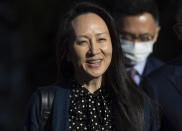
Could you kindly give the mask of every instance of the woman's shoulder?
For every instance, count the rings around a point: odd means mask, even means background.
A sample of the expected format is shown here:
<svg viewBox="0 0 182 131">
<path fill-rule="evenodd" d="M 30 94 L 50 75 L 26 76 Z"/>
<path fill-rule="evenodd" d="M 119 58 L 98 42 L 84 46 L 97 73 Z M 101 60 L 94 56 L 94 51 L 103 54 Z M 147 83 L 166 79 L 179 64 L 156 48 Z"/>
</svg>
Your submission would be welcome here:
<svg viewBox="0 0 182 131">
<path fill-rule="evenodd" d="M 46 89 L 53 90 L 56 92 L 64 93 L 65 92 L 69 91 L 71 86 L 70 85 L 70 81 L 61 81 L 54 83 L 50 85 L 39 87 L 37 91 L 38 92 L 41 90 L 45 89 L 46 91 Z"/>
<path fill-rule="evenodd" d="M 42 100 L 41 91 L 43 90 L 47 93 L 48 90 L 52 90 L 54 94 L 54 101 L 52 106 L 57 109 L 61 109 L 67 107 L 68 104 L 67 104 L 63 106 L 63 104 L 57 104 L 60 103 L 66 103 L 63 101 L 67 101 L 70 87 L 68 81 L 61 81 L 50 85 L 41 87 L 36 90 L 32 95 L 27 106 L 26 114 L 25 117 L 24 130 L 29 129 L 30 125 L 31 127 L 31 129 L 37 131 L 37 130 L 39 127 L 41 111 L 40 112 L 42 105 Z M 50 97 L 49 95 L 48 97 Z"/>
<path fill-rule="evenodd" d="M 44 90 L 44 92 L 48 92 L 49 89 L 49 91 L 51 90 L 54 94 L 54 99 L 60 99 L 61 96 L 61 99 L 68 94 L 71 87 L 70 84 L 72 82 L 68 81 L 64 80 L 66 81 L 61 81 L 54 83 L 50 85 L 39 87 L 31 96 L 29 100 L 29 105 L 33 106 L 33 105 L 37 106 L 40 105 L 41 95 L 41 91 Z"/>
</svg>

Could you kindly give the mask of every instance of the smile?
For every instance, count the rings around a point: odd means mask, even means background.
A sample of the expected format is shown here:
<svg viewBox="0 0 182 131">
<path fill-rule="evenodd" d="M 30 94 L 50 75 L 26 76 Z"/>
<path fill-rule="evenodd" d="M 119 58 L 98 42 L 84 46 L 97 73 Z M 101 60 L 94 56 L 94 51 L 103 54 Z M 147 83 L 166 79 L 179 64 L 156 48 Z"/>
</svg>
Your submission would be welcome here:
<svg viewBox="0 0 182 131">
<path fill-rule="evenodd" d="M 101 65 L 102 59 L 98 59 L 96 60 L 87 60 L 86 62 L 88 66 L 94 68 L 95 67 L 99 67 Z"/>
</svg>

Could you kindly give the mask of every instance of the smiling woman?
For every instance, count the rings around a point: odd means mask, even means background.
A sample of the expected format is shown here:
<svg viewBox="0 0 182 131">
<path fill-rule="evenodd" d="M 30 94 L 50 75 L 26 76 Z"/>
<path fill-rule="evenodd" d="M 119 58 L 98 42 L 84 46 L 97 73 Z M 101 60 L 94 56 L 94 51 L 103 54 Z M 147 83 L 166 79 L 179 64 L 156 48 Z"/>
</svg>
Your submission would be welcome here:
<svg viewBox="0 0 182 131">
<path fill-rule="evenodd" d="M 158 130 L 157 119 L 151 111 L 152 107 L 148 99 L 132 81 L 128 77 L 125 70 L 122 59 L 122 51 L 120 45 L 119 37 L 117 33 L 113 19 L 104 9 L 94 4 L 88 3 L 79 3 L 72 8 L 68 13 L 64 22 L 64 24 L 60 23 L 61 28 L 58 34 L 57 52 L 58 68 L 58 73 L 60 77 L 60 81 L 50 87 L 55 90 L 55 100 L 54 98 L 52 113 L 48 124 L 45 129 L 53 131 L 64 131 L 71 130 L 80 131 L 84 130 L 93 131 L 110 131 L 114 130 L 119 131 L 123 130 L 128 131 L 147 131 L 151 130 L 154 131 Z M 36 131 L 40 130 L 40 119 L 39 121 L 40 113 L 40 97 L 38 92 L 35 92 L 29 105 L 24 127 L 24 131 Z M 155 119 L 150 118 L 151 114 Z"/>
<path fill-rule="evenodd" d="M 72 25 L 75 32 L 76 37 L 75 43 L 74 41 L 73 46 L 70 47 L 69 57 L 74 66 L 75 74 L 75 78 L 81 85 L 86 84 L 81 81 L 85 81 L 90 82 L 87 84 L 89 91 L 93 93 L 96 89 L 100 88 L 102 77 L 102 76 L 107 69 L 110 64 L 112 56 L 112 46 L 109 31 L 106 24 L 102 18 L 97 15 L 93 13 L 86 13 L 88 14 L 83 14 L 79 16 L 72 20 Z M 95 85 L 92 86 L 93 82 L 94 83 L 98 86 L 96 88 Z M 89 88 L 91 85 L 92 87 L 90 88 Z"/>
</svg>

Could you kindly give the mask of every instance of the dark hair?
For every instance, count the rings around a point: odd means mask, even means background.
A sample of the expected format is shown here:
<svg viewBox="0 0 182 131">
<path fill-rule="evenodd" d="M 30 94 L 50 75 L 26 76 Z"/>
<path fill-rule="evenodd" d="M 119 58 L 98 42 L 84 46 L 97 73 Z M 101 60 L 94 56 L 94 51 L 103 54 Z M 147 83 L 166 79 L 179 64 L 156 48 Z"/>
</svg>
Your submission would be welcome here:
<svg viewBox="0 0 182 131">
<path fill-rule="evenodd" d="M 123 0 L 119 1 L 115 1 L 117 2 L 114 5 L 114 9 L 113 7 L 112 13 L 114 17 L 116 20 L 122 18 L 126 16 L 135 16 L 140 15 L 144 13 L 150 13 L 153 17 L 157 25 L 158 23 L 159 25 L 159 12 L 156 2 L 153 0 Z"/>
<path fill-rule="evenodd" d="M 83 2 L 76 5 L 70 10 L 66 16 L 64 23 L 60 23 L 61 28 L 60 29 L 61 32 L 58 33 L 57 54 L 58 68 L 60 79 L 67 79 L 72 76 L 74 72 L 71 63 L 67 61 L 68 46 L 74 42 L 75 38 L 74 30 L 73 30 L 71 22 L 74 18 L 82 14 L 90 13 L 94 13 L 101 17 L 105 22 L 108 28 L 111 38 L 113 51 L 111 63 L 104 75 L 104 79 L 103 80 L 104 86 L 111 94 L 113 102 L 113 110 L 114 128 L 119 131 L 122 129 L 128 131 L 140 131 L 144 130 L 144 106 L 143 95 L 137 87 L 131 82 L 126 73 L 123 62 L 122 58 L 122 51 L 120 45 L 119 39 L 116 28 L 115 23 L 112 17 L 102 8 L 94 4 L 92 4 L 87 2 Z"/>
</svg>

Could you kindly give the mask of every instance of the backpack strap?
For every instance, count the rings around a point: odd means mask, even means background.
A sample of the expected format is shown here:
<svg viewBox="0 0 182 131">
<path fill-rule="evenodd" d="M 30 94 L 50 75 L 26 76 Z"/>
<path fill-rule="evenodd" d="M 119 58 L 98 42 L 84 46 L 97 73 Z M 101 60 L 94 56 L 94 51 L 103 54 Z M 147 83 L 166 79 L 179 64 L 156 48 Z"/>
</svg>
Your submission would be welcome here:
<svg viewBox="0 0 182 131">
<path fill-rule="evenodd" d="M 53 101 L 54 99 L 55 93 L 54 88 L 50 87 L 42 87 L 44 88 L 40 88 L 41 103 L 41 107 L 40 112 L 41 110 L 40 115 L 40 131 L 44 131 L 46 125 L 49 118 L 51 114 Z"/>
</svg>

